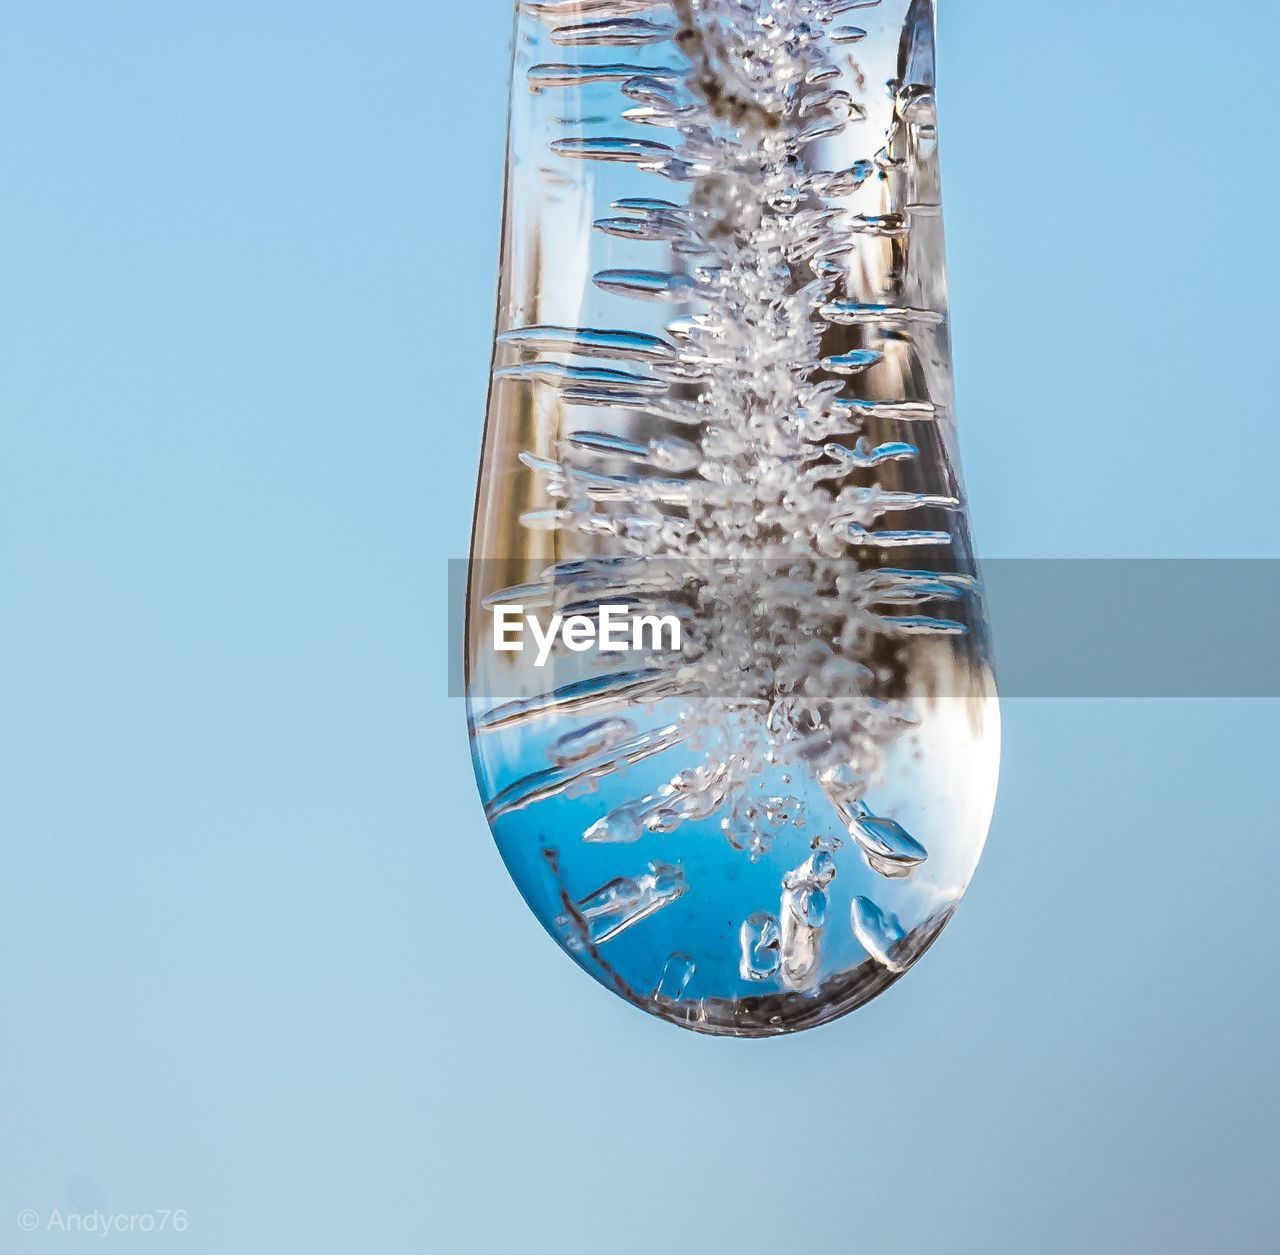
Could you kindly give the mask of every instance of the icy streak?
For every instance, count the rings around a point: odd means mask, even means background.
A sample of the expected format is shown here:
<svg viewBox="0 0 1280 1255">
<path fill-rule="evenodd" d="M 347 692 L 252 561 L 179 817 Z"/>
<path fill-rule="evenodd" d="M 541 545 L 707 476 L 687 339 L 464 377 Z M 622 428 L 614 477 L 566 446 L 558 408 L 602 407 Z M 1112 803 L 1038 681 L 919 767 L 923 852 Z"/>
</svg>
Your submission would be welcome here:
<svg viewBox="0 0 1280 1255">
<path fill-rule="evenodd" d="M 486 808 L 487 817 L 492 821 L 531 805 L 561 794 L 589 781 L 596 781 L 621 769 L 662 753 L 680 743 L 682 736 L 679 728 L 673 725 L 645 733 L 572 763 L 548 768 L 523 777 L 495 795 Z"/>
<path fill-rule="evenodd" d="M 679 899 L 688 888 L 682 867 L 656 862 L 650 864 L 647 873 L 634 878 L 620 877 L 609 882 L 577 903 L 578 912 L 585 924 L 592 944 L 601 945 L 613 939 Z"/>
</svg>

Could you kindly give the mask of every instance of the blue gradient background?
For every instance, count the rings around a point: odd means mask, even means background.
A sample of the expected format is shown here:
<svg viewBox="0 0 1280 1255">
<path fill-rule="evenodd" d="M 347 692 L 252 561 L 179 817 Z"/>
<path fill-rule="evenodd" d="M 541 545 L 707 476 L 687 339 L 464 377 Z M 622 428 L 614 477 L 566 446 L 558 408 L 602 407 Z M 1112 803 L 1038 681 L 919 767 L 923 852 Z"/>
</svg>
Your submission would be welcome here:
<svg viewBox="0 0 1280 1255">
<path fill-rule="evenodd" d="M 1276 704 L 1010 701 L 1003 791 L 984 869 L 942 945 L 891 995 L 829 1030 L 762 1045 L 702 1040 L 647 1019 L 583 977 L 541 932 L 504 876 L 472 786 L 462 707 L 446 697 L 446 559 L 465 554 L 488 365 L 504 134 L 509 4 L 0 0 L 0 1252 L 67 1251 L 100 1239 L 16 1231 L 18 1210 L 189 1211 L 186 1234 L 112 1237 L 109 1249 L 201 1253 L 799 1251 L 980 1255 L 1276 1249 Z M 944 157 L 964 456 L 984 551 L 999 556 L 1274 556 L 1276 315 L 1275 6 L 1101 0 L 1059 5 L 945 1 L 941 18 Z"/>
</svg>

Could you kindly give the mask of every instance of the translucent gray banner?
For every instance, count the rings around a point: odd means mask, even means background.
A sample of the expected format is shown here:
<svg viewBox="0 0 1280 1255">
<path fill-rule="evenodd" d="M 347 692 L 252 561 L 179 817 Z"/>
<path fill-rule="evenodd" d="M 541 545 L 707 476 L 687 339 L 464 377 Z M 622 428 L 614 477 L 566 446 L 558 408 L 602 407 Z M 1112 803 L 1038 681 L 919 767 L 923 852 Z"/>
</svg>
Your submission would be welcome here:
<svg viewBox="0 0 1280 1255">
<path fill-rule="evenodd" d="M 968 638 L 965 650 L 993 662 L 1002 696 L 1054 698 L 1280 698 L 1280 559 L 1179 560 L 1009 559 L 984 561 L 976 583 L 966 571 L 949 572 L 935 560 L 918 564 L 920 596 L 904 610 L 886 616 L 888 640 L 898 637 L 904 614 L 920 621 L 947 624 Z M 454 697 L 464 695 L 464 626 L 468 584 L 474 574 L 477 589 L 503 587 L 488 563 L 452 562 L 449 570 L 450 657 L 449 690 Z M 662 562 L 645 567 L 647 587 L 666 580 L 673 588 L 684 589 L 709 579 L 707 564 Z M 693 615 L 705 651 L 751 627 L 748 616 L 720 609 L 723 622 Z M 555 650 L 546 665 L 548 686 L 572 682 L 600 661 Z M 787 574 L 780 566 L 763 562 L 751 568 L 759 591 L 776 591 Z M 554 571 L 547 584 L 555 607 L 581 606 L 582 601 Z M 910 641 L 911 650 L 945 649 L 946 631 L 939 629 L 936 643 L 926 625 Z M 942 667 L 932 688 L 935 696 L 969 695 L 968 680 L 957 674 L 955 694 L 948 694 L 948 670 Z M 965 596 L 944 587 L 940 603 L 930 600 L 928 581 L 936 577 L 964 585 Z M 905 577 L 917 565 L 907 560 L 884 570 Z M 849 575 L 865 580 L 868 569 L 848 561 Z M 808 644 L 804 629 L 797 629 L 796 650 Z M 477 614 L 492 614 L 492 597 Z M 827 579 L 837 564 L 822 562 Z M 489 691 L 480 696 L 498 698 L 510 695 Z M 992 631 L 984 628 L 983 607 Z"/>
</svg>

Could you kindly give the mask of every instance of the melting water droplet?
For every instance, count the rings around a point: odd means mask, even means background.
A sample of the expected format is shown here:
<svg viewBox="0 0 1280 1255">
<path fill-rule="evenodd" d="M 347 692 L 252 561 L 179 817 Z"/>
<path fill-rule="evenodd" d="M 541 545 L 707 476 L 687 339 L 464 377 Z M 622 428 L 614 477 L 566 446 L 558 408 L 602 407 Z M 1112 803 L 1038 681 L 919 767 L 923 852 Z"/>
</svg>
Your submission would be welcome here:
<svg viewBox="0 0 1280 1255">
<path fill-rule="evenodd" d="M 593 281 L 603 290 L 617 295 L 653 301 L 666 301 L 693 287 L 693 281 L 689 276 L 666 272 L 635 270 L 606 270 L 598 273 Z"/>
<path fill-rule="evenodd" d="M 522 7 L 528 13 L 553 27 L 561 21 L 594 18 L 603 20 L 618 19 L 648 11 L 655 7 L 655 0 L 522 0 Z"/>
<path fill-rule="evenodd" d="M 822 364 L 824 368 L 837 374 L 850 375 L 859 373 L 877 365 L 884 360 L 884 354 L 877 350 L 856 349 L 837 355 L 824 358 Z"/>
<path fill-rule="evenodd" d="M 581 389 L 591 385 L 598 390 L 617 389 L 627 396 L 645 392 L 662 393 L 667 389 L 662 382 L 631 372 L 607 368 L 589 367 L 548 362 L 542 363 L 533 362 L 503 367 L 494 372 L 494 378 L 536 383 L 548 383 L 558 387 Z"/>
<path fill-rule="evenodd" d="M 679 72 L 665 67 L 619 63 L 604 65 L 591 65 L 553 62 L 536 65 L 529 71 L 528 80 L 530 88 L 535 92 L 568 87 L 582 87 L 613 82 L 625 82 L 632 79 L 645 78 L 658 80 L 679 78 Z"/>
<path fill-rule="evenodd" d="M 546 326 L 532 326 L 501 333 L 498 338 L 500 344 L 511 345 L 531 353 L 561 352 L 587 356 L 652 361 L 669 361 L 676 357 L 675 349 L 659 337 L 628 331 Z"/>
<path fill-rule="evenodd" d="M 666 1003 L 678 1003 L 684 998 L 696 971 L 696 966 L 692 958 L 685 954 L 677 953 L 670 956 L 663 969 L 662 975 L 653 994 L 655 1001 Z"/>
<path fill-rule="evenodd" d="M 871 868 L 888 878 L 902 878 L 910 875 L 929 857 L 924 848 L 894 820 L 863 813 L 853 816 L 850 822 L 850 832 L 861 848 Z"/>
<path fill-rule="evenodd" d="M 582 728 L 566 734 L 558 739 L 551 748 L 549 755 L 553 761 L 562 766 L 581 761 L 618 745 L 636 736 L 636 726 L 628 719 L 615 717 L 595 721 Z"/>
<path fill-rule="evenodd" d="M 669 1021 L 712 1034 L 762 1035 L 817 1025 L 852 1010 L 902 974 L 936 937 L 977 864 L 991 813 L 999 733 L 988 636 L 955 450 L 930 3 L 918 0 L 901 12 L 870 0 L 521 0 L 497 338 L 470 582 L 466 677 L 477 774 L 497 845 L 535 913 L 582 967 L 623 997 Z"/>
<path fill-rule="evenodd" d="M 833 324 L 849 326 L 892 327 L 903 324 L 940 325 L 944 320 L 943 314 L 909 307 L 846 301 L 834 301 L 822 307 L 822 315 Z"/>
<path fill-rule="evenodd" d="M 834 859 L 829 852 L 820 849 L 804 864 L 784 877 L 781 911 L 781 969 L 784 982 L 791 989 L 806 990 L 812 987 L 820 960 L 823 935 L 826 925 L 829 898 L 828 891 L 836 875 Z"/>
<path fill-rule="evenodd" d="M 594 137 L 587 136 L 566 138 L 554 141 L 550 149 L 559 156 L 585 160 L 612 162 L 623 162 L 637 164 L 663 162 L 672 156 L 673 150 L 667 145 L 655 141 L 622 137 Z"/>
<path fill-rule="evenodd" d="M 679 899 L 687 890 L 682 868 L 662 863 L 652 863 L 647 873 L 635 878 L 618 877 L 578 902 L 578 912 L 586 926 L 591 942 L 596 945 L 605 944 Z"/>
<path fill-rule="evenodd" d="M 560 46 L 638 46 L 660 42 L 669 38 L 673 32 L 673 26 L 642 18 L 613 17 L 558 27 L 552 31 L 551 41 Z"/>
<path fill-rule="evenodd" d="M 740 931 L 740 975 L 743 980 L 755 982 L 763 981 L 775 976 L 781 966 L 781 932 L 777 918 L 770 913 L 756 912 L 744 922 Z"/>
<path fill-rule="evenodd" d="M 851 910 L 851 924 L 857 940 L 872 958 L 892 972 L 899 973 L 905 969 L 905 964 L 899 959 L 894 958 L 894 952 L 905 941 L 907 934 L 896 917 L 883 911 L 870 899 L 863 897 L 854 897 Z"/>
</svg>

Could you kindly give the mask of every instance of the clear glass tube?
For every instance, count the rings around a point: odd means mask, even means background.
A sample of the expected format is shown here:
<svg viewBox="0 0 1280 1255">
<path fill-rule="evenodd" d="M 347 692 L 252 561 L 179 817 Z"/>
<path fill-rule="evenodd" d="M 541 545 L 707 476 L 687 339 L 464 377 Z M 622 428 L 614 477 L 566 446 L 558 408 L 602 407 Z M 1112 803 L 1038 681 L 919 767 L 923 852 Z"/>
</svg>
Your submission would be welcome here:
<svg viewBox="0 0 1280 1255">
<path fill-rule="evenodd" d="M 468 593 L 467 684 L 476 773 L 499 850 L 531 909 L 570 955 L 608 988 L 662 1018 L 704 1032 L 753 1037 L 817 1025 L 855 1008 L 894 982 L 938 936 L 969 884 L 987 834 L 998 775 L 999 719 L 986 622 L 956 450 L 937 133 L 932 0 L 528 0 L 518 5 L 497 328 Z M 650 631 L 599 633 L 591 646 L 547 634 L 574 618 L 600 621 L 603 610 Z"/>
</svg>

